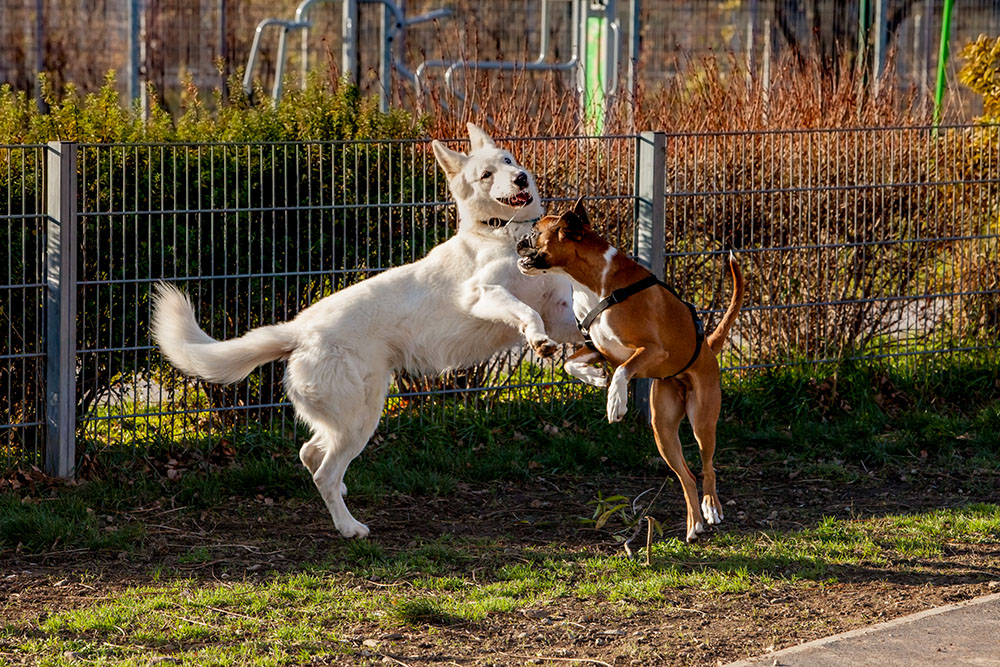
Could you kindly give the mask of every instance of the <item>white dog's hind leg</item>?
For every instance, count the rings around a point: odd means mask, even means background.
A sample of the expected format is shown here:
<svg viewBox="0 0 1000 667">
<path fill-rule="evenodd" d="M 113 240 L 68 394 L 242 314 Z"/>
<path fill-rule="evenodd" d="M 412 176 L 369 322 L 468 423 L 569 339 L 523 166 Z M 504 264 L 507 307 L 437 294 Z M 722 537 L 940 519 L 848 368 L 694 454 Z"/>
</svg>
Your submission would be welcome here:
<svg viewBox="0 0 1000 667">
<path fill-rule="evenodd" d="M 349 464 L 364 448 L 366 441 L 360 443 L 348 441 L 343 433 L 330 433 L 331 442 L 321 465 L 313 475 L 313 480 L 326 504 L 337 529 L 346 538 L 364 538 L 370 533 L 368 527 L 355 519 L 348 509 L 344 500 L 343 491 L 344 487 L 343 478 Z"/>
<path fill-rule="evenodd" d="M 311 360 L 304 364 L 302 358 L 291 360 L 286 378 L 286 388 L 300 416 L 308 422 L 316 434 L 300 449 L 300 455 L 324 501 L 339 532 L 346 537 L 366 537 L 369 532 L 368 527 L 353 518 L 344 501 L 345 492 L 344 477 L 348 465 L 364 448 L 378 424 L 388 387 L 388 371 L 365 369 L 339 355 L 318 364 Z"/>
<path fill-rule="evenodd" d="M 365 448 L 380 419 L 386 388 L 373 386 L 376 381 L 369 376 L 367 386 L 357 387 L 358 393 L 352 398 L 357 403 L 349 408 L 343 402 L 339 407 L 346 410 L 339 418 L 341 422 L 349 420 L 351 424 L 328 425 L 324 439 L 325 455 L 320 466 L 313 474 L 313 479 L 329 510 L 338 531 L 346 538 L 364 538 L 370 533 L 368 527 L 354 518 L 343 501 L 346 491 L 344 476 L 349 465 Z"/>
<path fill-rule="evenodd" d="M 311 474 L 315 474 L 322 462 L 324 457 L 324 452 L 319 446 L 323 439 L 318 435 L 314 435 L 311 439 L 304 443 L 300 449 L 299 454 L 301 461 Z M 346 484 L 341 483 L 341 496 L 348 496 Z"/>
<path fill-rule="evenodd" d="M 299 452 L 300 461 L 313 475 L 322 462 L 324 452 L 319 446 L 322 441 L 321 435 L 315 434 L 301 446 Z"/>
</svg>

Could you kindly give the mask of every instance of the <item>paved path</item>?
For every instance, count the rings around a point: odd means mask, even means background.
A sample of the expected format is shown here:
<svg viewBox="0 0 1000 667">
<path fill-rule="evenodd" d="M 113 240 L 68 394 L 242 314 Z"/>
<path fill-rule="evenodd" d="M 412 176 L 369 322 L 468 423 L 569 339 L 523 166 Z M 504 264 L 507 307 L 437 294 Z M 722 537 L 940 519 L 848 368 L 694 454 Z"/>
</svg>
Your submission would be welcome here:
<svg viewBox="0 0 1000 667">
<path fill-rule="evenodd" d="M 1000 593 L 914 614 L 877 625 L 844 633 L 731 664 L 725 667 L 922 667 L 926 666 L 957 667 L 967 666 L 984 667 L 1000 667 Z"/>
</svg>

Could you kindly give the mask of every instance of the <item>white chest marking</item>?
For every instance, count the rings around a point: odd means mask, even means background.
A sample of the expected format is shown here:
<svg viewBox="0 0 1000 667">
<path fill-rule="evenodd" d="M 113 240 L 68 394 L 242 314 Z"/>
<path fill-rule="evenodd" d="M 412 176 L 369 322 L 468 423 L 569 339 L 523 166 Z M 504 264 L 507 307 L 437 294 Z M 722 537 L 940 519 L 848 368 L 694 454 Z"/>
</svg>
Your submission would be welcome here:
<svg viewBox="0 0 1000 667">
<path fill-rule="evenodd" d="M 605 311 L 598 316 L 592 325 L 590 331 L 593 340 L 602 347 L 620 356 L 623 355 L 627 357 L 629 353 L 628 349 L 615 334 L 613 330 L 603 323 Z M 606 297 L 609 292 L 606 285 L 608 276 L 612 267 L 613 259 L 617 253 L 617 248 L 609 245 L 603 256 L 605 261 L 600 283 L 601 294 Z"/>
<path fill-rule="evenodd" d="M 626 346 L 610 327 L 604 323 L 604 316 L 607 310 L 598 316 L 590 328 L 591 337 L 598 346 L 606 350 L 613 355 L 626 358 L 630 356 L 632 351 Z"/>
<path fill-rule="evenodd" d="M 615 247 L 609 245 L 603 256 L 605 261 L 605 265 L 602 272 L 600 284 L 600 288 L 603 295 L 607 293 L 606 286 L 606 281 L 612 265 L 613 257 L 618 253 Z"/>
</svg>

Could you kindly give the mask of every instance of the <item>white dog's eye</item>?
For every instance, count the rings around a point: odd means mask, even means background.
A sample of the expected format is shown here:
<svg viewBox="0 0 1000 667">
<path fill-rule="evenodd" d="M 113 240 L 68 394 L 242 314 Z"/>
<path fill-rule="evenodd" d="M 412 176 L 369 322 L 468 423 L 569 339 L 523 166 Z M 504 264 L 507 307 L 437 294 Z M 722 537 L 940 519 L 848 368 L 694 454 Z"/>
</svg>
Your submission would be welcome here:
<svg viewBox="0 0 1000 667">
<path fill-rule="evenodd" d="M 505 163 L 509 165 L 513 163 L 512 162 L 511 158 L 507 157 L 505 157 L 504 160 Z"/>
<path fill-rule="evenodd" d="M 487 171 L 482 174 L 481 179 L 484 180 L 489 178 L 492 176 L 492 172 Z"/>
</svg>

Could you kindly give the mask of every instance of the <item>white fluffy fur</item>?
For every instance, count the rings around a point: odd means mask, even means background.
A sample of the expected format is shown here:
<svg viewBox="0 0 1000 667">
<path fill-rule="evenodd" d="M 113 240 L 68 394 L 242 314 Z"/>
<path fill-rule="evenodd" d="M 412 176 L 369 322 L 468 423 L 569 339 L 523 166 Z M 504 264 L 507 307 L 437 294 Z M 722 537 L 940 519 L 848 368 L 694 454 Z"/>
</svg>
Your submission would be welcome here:
<svg viewBox="0 0 1000 667">
<path fill-rule="evenodd" d="M 497 351 L 516 344 L 522 334 L 539 354 L 551 354 L 559 342 L 578 342 L 580 338 L 571 309 L 572 293 L 569 281 L 562 276 L 524 277 L 517 269 L 516 241 L 530 231 L 530 221 L 543 213 L 534 180 L 527 174 L 532 203 L 515 209 L 499 201 L 522 190 L 513 182 L 524 170 L 482 130 L 469 123 L 472 150 L 469 155 L 449 150 L 438 142 L 431 143 L 458 205 L 460 221 L 457 235 L 431 250 L 423 260 L 389 270 L 318 301 L 290 322 L 257 328 L 234 340 L 216 341 L 199 329 L 190 302 L 179 290 L 167 285 L 158 286 L 152 333 L 167 359 L 182 372 L 214 382 L 234 382 L 246 376 L 256 366 L 275 359 L 288 359 L 284 387 L 300 418 L 312 428 L 314 436 L 300 448 L 300 460 L 308 468 L 338 530 L 346 537 L 366 537 L 369 528 L 352 517 L 344 502 L 343 476 L 350 462 L 364 449 L 379 420 L 393 369 L 435 373 L 479 362 Z M 509 225 L 496 229 L 482 222 L 491 218 L 514 219 Z"/>
</svg>

